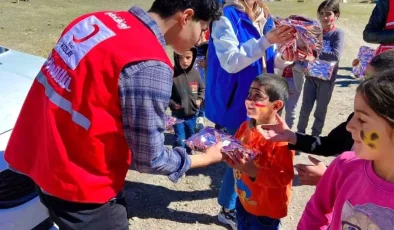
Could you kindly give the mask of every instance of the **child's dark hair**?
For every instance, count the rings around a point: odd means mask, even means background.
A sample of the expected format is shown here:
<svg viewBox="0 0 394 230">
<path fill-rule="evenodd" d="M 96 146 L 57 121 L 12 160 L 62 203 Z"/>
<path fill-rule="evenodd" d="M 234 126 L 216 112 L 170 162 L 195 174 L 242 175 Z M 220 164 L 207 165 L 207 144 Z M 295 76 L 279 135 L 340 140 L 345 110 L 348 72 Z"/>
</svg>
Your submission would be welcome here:
<svg viewBox="0 0 394 230">
<path fill-rule="evenodd" d="M 265 73 L 255 78 L 253 82 L 259 83 L 264 89 L 268 97 L 270 102 L 274 102 L 275 101 L 280 100 L 284 102 L 284 104 L 287 102 L 289 94 L 289 90 L 287 82 L 285 78 L 279 76 L 274 74 Z M 283 107 L 278 111 L 278 112 L 282 112 Z"/>
<path fill-rule="evenodd" d="M 392 128 L 394 128 L 394 69 L 389 69 L 375 75 L 374 77 L 363 80 L 357 88 L 357 92 L 362 94 L 366 102 L 373 111 L 379 116 L 385 119 Z"/>
<path fill-rule="evenodd" d="M 326 10 L 331 11 L 336 15 L 339 17 L 340 13 L 340 5 L 339 0 L 325 0 L 327 1 L 323 1 L 319 6 L 317 10 L 317 13 L 319 13 L 323 10 L 325 9 Z"/>
<path fill-rule="evenodd" d="M 170 17 L 179 11 L 183 11 L 187 9 L 193 9 L 195 14 L 193 19 L 197 21 L 201 20 L 206 21 L 211 21 L 218 20 L 221 15 L 221 12 L 219 4 L 217 0 L 155 0 L 150 8 L 149 12 L 157 13 L 161 18 L 168 18 Z"/>
<path fill-rule="evenodd" d="M 385 70 L 394 68 L 394 49 L 393 49 L 380 53 L 380 54 L 375 56 L 370 62 L 369 65 L 373 67 L 376 72 L 380 72 L 385 71 Z"/>
</svg>

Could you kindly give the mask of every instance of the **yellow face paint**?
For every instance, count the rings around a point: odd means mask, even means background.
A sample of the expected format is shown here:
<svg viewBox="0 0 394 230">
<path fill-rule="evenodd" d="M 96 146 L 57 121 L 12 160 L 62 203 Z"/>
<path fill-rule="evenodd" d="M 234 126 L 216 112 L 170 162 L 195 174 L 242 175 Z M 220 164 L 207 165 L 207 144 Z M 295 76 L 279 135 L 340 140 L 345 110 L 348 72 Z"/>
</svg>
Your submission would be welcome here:
<svg viewBox="0 0 394 230">
<path fill-rule="evenodd" d="M 373 131 L 368 133 L 365 133 L 364 130 L 361 130 L 360 132 L 360 136 L 362 140 L 370 149 L 375 150 L 378 148 L 379 136 L 376 132 Z"/>
</svg>

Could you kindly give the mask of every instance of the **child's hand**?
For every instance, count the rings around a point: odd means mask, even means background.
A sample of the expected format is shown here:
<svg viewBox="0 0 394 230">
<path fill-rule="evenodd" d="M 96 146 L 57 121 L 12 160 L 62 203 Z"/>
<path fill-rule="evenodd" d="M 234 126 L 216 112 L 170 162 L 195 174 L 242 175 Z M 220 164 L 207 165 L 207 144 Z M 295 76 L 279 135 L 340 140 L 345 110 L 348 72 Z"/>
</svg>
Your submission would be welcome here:
<svg viewBox="0 0 394 230">
<path fill-rule="evenodd" d="M 196 101 L 196 105 L 200 108 L 202 101 L 201 99 L 197 99 Z"/>
<path fill-rule="evenodd" d="M 310 161 L 311 161 L 313 165 L 298 164 L 295 166 L 299 176 L 302 185 L 317 185 L 321 178 L 324 174 L 327 169 L 327 168 L 324 163 L 316 159 L 309 155 L 308 157 Z"/>
<path fill-rule="evenodd" d="M 200 60 L 197 62 L 197 66 L 201 68 L 204 68 L 205 70 L 206 66 L 206 61 L 204 60 Z"/>
<path fill-rule="evenodd" d="M 181 109 L 181 105 L 177 104 L 175 104 L 171 107 L 176 110 L 177 110 Z"/>
<path fill-rule="evenodd" d="M 277 124 L 269 125 L 263 125 L 257 126 L 257 130 L 263 135 L 266 140 L 276 142 L 288 142 L 292 144 L 295 144 L 297 140 L 296 139 L 296 134 L 292 131 L 290 129 L 287 125 L 285 121 L 277 114 L 276 116 Z"/>
<path fill-rule="evenodd" d="M 354 67 L 358 66 L 360 62 L 359 63 L 359 59 L 354 59 L 352 63 L 352 67 Z"/>
<path fill-rule="evenodd" d="M 236 169 L 254 178 L 257 177 L 257 168 L 254 164 L 254 162 L 247 159 L 244 156 L 240 151 L 236 151 L 234 154 L 234 157 L 230 158 L 231 157 L 226 156 L 224 160 L 231 168 Z"/>
</svg>

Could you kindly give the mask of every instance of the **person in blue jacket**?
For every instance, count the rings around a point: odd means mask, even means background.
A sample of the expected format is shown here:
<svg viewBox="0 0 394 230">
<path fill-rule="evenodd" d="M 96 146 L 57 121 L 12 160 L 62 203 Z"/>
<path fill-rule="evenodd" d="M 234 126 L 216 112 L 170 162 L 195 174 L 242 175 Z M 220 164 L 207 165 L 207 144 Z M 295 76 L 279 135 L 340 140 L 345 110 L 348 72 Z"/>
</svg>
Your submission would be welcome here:
<svg viewBox="0 0 394 230">
<path fill-rule="evenodd" d="M 293 55 L 285 51 L 283 55 L 277 53 L 274 44 L 288 41 L 294 37 L 294 30 L 289 27 L 275 27 L 274 21 L 266 5 L 260 0 L 226 0 L 223 10 L 223 16 L 217 21 L 213 22 L 209 44 L 207 62 L 206 93 L 205 109 L 207 118 L 220 127 L 224 127 L 229 134 L 234 134 L 239 127 L 247 118 L 245 103 L 252 80 L 264 72 L 281 74 L 284 67 L 293 63 L 285 60 L 294 60 Z M 233 170 L 227 167 L 218 199 L 222 209 L 218 217 L 220 221 L 236 229 L 236 221 L 234 213 L 236 197 L 234 187 Z"/>
</svg>

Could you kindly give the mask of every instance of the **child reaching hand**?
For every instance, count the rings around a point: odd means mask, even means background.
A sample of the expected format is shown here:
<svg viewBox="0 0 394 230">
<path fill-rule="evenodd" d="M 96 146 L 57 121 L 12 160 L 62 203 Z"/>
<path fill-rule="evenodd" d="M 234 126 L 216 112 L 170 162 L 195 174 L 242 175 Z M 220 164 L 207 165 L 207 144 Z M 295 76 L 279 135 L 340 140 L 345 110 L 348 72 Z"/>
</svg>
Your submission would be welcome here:
<svg viewBox="0 0 394 230">
<path fill-rule="evenodd" d="M 292 181 L 294 174 L 293 164 L 294 152 L 288 149 L 288 142 L 275 142 L 266 141 L 256 128 L 256 126 L 264 124 L 275 124 L 277 119 L 278 114 L 282 109 L 288 97 L 288 88 L 286 79 L 272 74 L 263 74 L 252 82 L 245 104 L 247 111 L 247 115 L 252 119 L 243 123 L 235 135 L 238 140 L 258 154 L 256 158 L 252 161 L 248 162 L 244 159 L 238 160 L 227 160 L 227 164 L 234 169 L 235 187 L 238 197 L 236 204 L 236 217 L 239 230 L 260 229 L 258 230 L 279 229 L 280 219 L 286 216 L 291 194 Z"/>
<path fill-rule="evenodd" d="M 344 229 L 367 230 L 371 229 L 390 230 L 394 229 L 394 108 L 394 76 L 392 69 L 360 82 L 354 101 L 354 115 L 347 125 L 347 129 L 351 134 L 354 141 L 353 151 L 344 153 L 333 161 L 318 184 L 315 193 L 308 202 L 298 226 L 297 230 L 325 229 L 329 228 L 333 230 Z"/>
</svg>

